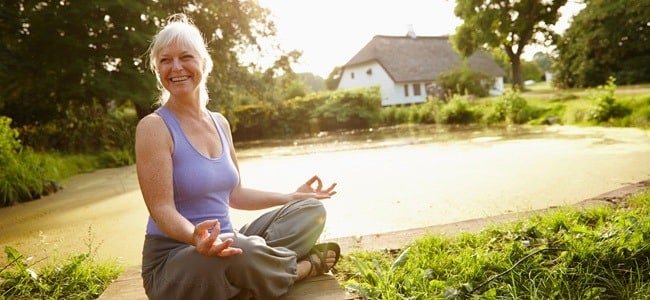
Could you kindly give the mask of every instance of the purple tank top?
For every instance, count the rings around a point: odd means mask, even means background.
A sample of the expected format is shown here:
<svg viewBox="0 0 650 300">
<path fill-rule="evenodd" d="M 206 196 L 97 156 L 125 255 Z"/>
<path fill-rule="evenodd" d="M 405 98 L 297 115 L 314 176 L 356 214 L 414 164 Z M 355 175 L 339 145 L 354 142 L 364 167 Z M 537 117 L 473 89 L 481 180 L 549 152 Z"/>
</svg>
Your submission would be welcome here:
<svg viewBox="0 0 650 300">
<path fill-rule="evenodd" d="M 173 194 L 176 207 L 180 214 L 184 216 L 195 225 L 203 221 L 211 219 L 219 219 L 221 227 L 221 233 L 234 232 L 229 216 L 229 196 L 234 187 L 238 184 L 239 178 L 237 170 L 230 155 L 230 147 L 228 139 L 222 128 L 212 114 L 210 114 L 219 134 L 223 150 L 221 156 L 214 158 L 207 157 L 195 149 L 185 135 L 177 119 L 173 113 L 163 106 L 155 111 L 161 116 L 169 130 L 173 141 L 173 151 L 172 155 L 173 167 Z M 166 236 L 158 227 L 151 217 L 149 217 L 146 232 L 151 235 Z"/>
</svg>

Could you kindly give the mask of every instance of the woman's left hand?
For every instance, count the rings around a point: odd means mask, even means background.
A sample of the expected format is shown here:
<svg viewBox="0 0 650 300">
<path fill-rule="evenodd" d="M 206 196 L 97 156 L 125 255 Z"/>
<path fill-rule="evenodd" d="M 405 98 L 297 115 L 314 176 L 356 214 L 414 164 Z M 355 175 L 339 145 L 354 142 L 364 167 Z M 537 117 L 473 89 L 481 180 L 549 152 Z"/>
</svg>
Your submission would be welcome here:
<svg viewBox="0 0 650 300">
<path fill-rule="evenodd" d="M 336 194 L 335 188 L 337 184 L 335 183 L 331 184 L 329 188 L 323 189 L 322 181 L 319 177 L 315 175 L 299 187 L 294 194 L 298 198 L 302 199 L 306 198 L 327 199 Z M 314 183 L 316 183 L 316 187 L 314 187 Z"/>
</svg>

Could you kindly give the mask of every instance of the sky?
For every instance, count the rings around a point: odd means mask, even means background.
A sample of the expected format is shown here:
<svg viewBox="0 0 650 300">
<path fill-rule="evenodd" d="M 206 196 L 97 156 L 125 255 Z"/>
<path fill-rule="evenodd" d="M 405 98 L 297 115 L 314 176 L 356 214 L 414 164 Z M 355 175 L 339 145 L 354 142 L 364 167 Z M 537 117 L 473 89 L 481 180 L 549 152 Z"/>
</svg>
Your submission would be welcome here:
<svg viewBox="0 0 650 300">
<path fill-rule="evenodd" d="M 271 10 L 271 18 L 277 27 L 275 41 L 285 50 L 299 50 L 303 52 L 299 63 L 292 66 L 296 73 L 309 72 L 326 78 L 336 66 L 342 66 L 367 44 L 376 35 L 387 35 L 402 36 L 406 34 L 411 26 L 418 36 L 431 36 L 452 35 L 462 21 L 454 15 L 455 1 L 450 0 L 282 0 L 258 0 L 259 5 Z M 562 10 L 563 16 L 556 26 L 556 30 L 562 31 L 568 27 L 570 17 L 579 11 L 583 6 L 570 1 Z M 264 58 L 256 58 L 262 65 L 269 64 L 277 54 L 268 48 L 263 54 Z M 529 46 L 523 58 L 530 59 L 535 52 L 545 49 L 539 48 L 534 49 Z"/>
</svg>

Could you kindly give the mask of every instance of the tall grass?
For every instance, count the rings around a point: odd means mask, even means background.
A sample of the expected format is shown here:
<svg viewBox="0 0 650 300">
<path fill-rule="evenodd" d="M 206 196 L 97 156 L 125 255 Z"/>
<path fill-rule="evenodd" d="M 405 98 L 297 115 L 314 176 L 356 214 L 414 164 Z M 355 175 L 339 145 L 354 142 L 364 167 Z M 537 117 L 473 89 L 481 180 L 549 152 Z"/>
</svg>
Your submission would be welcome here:
<svg viewBox="0 0 650 300">
<path fill-rule="evenodd" d="M 349 290 L 368 299 L 615 299 L 646 299 L 650 292 L 650 192 L 646 191 L 628 199 L 624 207 L 601 207 L 584 210 L 569 208 L 504 225 L 488 227 L 479 233 L 447 237 L 431 235 L 423 237 L 408 246 L 397 256 L 383 251 L 365 252 L 354 252 L 345 257 L 337 268 L 337 276 Z"/>
<path fill-rule="evenodd" d="M 98 261 L 94 258 L 97 248 L 93 246 L 93 240 L 89 228 L 89 238 L 86 242 L 88 252 L 71 256 L 62 260 L 54 260 L 47 262 L 33 261 L 32 257 L 27 257 L 11 246 L 5 246 L 6 261 L 0 264 L 0 299 L 76 299 L 80 300 L 95 299 L 100 296 L 112 281 L 118 276 L 122 269 L 117 263 L 109 261 Z"/>
</svg>

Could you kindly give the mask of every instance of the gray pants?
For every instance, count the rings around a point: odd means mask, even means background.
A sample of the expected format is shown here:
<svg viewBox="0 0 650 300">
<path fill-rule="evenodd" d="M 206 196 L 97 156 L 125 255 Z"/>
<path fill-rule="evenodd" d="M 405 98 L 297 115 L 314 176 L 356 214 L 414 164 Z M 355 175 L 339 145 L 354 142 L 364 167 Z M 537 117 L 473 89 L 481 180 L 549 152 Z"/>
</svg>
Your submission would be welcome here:
<svg viewBox="0 0 650 300">
<path fill-rule="evenodd" d="M 234 233 L 220 234 L 221 239 L 234 238 L 233 246 L 244 250 L 241 255 L 226 257 L 209 257 L 199 254 L 194 247 L 165 237 L 146 235 L 143 250 L 142 276 L 145 290 L 149 299 L 228 299 L 234 297 L 242 290 L 249 290 L 255 299 L 275 299 L 286 293 L 296 280 L 297 261 L 305 258 L 318 239 L 324 227 L 326 213 L 321 201 L 313 199 L 307 199 L 289 203 L 280 208 L 269 212 Z"/>
</svg>

